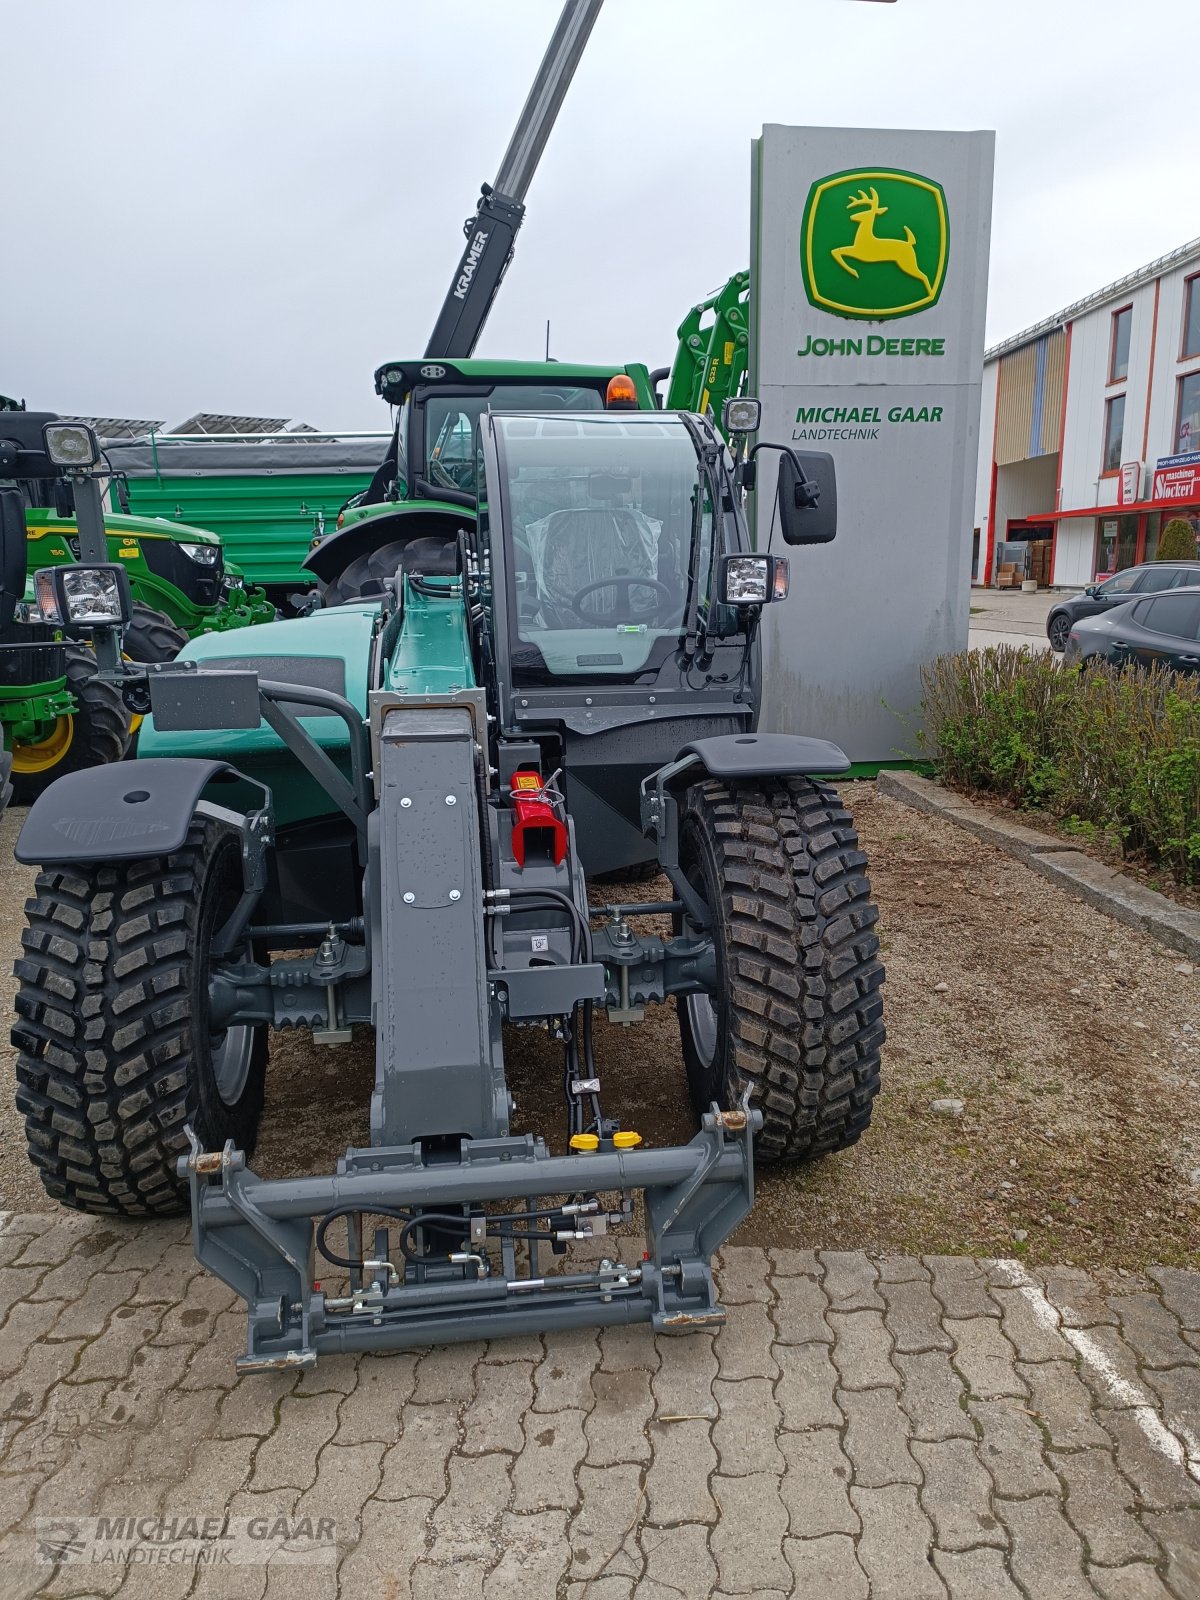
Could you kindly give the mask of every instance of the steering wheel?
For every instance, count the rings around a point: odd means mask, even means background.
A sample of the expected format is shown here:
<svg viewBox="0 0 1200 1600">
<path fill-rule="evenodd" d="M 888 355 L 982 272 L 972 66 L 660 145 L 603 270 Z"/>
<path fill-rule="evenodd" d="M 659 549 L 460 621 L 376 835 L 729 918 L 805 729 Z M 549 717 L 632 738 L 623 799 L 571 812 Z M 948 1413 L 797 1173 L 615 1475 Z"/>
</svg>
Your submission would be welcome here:
<svg viewBox="0 0 1200 1600">
<path fill-rule="evenodd" d="M 598 590 L 611 587 L 624 591 L 625 597 L 624 611 L 611 617 L 614 622 L 644 621 L 656 616 L 666 608 L 675 606 L 676 598 L 666 584 L 655 579 L 631 575 L 618 575 L 597 580 L 583 587 L 567 602 L 569 609 L 587 623 L 592 624 L 606 620 L 582 609 L 582 603 L 587 596 Z M 656 603 L 648 610 L 636 613 L 628 602 L 629 590 L 634 587 L 644 587 L 656 591 Z"/>
</svg>

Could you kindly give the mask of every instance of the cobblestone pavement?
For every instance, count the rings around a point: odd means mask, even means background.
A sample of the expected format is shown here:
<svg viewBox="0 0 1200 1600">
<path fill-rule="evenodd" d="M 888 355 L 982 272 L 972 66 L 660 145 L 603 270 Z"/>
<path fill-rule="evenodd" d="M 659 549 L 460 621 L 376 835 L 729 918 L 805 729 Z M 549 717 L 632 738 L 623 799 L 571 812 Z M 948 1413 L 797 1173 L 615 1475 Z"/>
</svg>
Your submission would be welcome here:
<svg viewBox="0 0 1200 1600">
<path fill-rule="evenodd" d="M 703 1600 L 707 1595 L 1062 1600 L 1200 1598 L 1200 1274 L 1162 1269 L 1111 1292 L 1081 1271 L 952 1258 L 872 1260 L 860 1253 L 729 1249 L 719 1269 L 730 1321 L 718 1335 L 656 1340 L 645 1327 L 439 1348 L 385 1357 L 324 1357 L 308 1373 L 233 1378 L 243 1319 L 225 1288 L 197 1268 L 182 1224 L 123 1226 L 63 1214 L 6 1218 L 0 1236 L 0 1595 L 259 1596 L 514 1600 Z M 163 1538 L 208 1519 L 210 1534 L 243 1519 L 296 1536 L 271 1559 L 215 1565 L 173 1560 Z M 112 1526 L 123 1517 L 143 1518 L 143 1544 L 121 1545 Z"/>
</svg>

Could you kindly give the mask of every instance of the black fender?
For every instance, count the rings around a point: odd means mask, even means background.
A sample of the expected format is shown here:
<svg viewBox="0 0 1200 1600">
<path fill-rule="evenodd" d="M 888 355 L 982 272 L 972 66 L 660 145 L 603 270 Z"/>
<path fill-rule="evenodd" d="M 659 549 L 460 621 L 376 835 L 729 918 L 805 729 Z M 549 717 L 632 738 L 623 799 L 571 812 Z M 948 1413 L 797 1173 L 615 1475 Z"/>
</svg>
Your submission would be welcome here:
<svg viewBox="0 0 1200 1600">
<path fill-rule="evenodd" d="M 849 757 L 833 742 L 813 737 L 778 733 L 731 733 L 693 741 L 681 747 L 678 760 L 693 759 L 678 775 L 687 783 L 695 780 L 694 766 L 697 761 L 711 777 L 732 779 L 762 776 L 781 777 L 845 773 L 852 766 Z"/>
<path fill-rule="evenodd" d="M 223 777 L 235 780 L 243 775 L 221 760 L 190 758 L 145 758 L 130 762 L 119 762 L 64 775 L 51 784 L 34 802 L 22 827 L 14 851 L 17 861 L 34 866 L 152 857 L 173 853 L 183 845 L 202 793 L 209 784 Z"/>
<path fill-rule="evenodd" d="M 324 583 L 331 583 L 357 558 L 391 542 L 414 538 L 427 534 L 443 534 L 452 539 L 467 520 L 473 522 L 473 516 L 444 507 L 431 506 L 423 502 L 395 502 L 389 512 L 354 522 L 322 539 L 309 553 L 301 565 Z"/>
</svg>

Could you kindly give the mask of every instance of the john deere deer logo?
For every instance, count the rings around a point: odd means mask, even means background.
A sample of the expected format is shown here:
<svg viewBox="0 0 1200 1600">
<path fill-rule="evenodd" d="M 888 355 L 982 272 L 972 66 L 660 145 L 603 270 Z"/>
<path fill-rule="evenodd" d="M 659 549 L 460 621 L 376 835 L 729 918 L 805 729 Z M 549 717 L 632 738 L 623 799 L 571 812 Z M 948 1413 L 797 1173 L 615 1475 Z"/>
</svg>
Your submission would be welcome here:
<svg viewBox="0 0 1200 1600">
<path fill-rule="evenodd" d="M 932 306 L 937 300 L 944 280 L 948 251 L 948 222 L 944 191 L 938 183 L 919 175 L 891 169 L 838 172 L 811 185 L 802 226 L 802 269 L 807 296 L 814 306 L 838 315 L 867 320 L 884 320 L 910 315 Z"/>
</svg>

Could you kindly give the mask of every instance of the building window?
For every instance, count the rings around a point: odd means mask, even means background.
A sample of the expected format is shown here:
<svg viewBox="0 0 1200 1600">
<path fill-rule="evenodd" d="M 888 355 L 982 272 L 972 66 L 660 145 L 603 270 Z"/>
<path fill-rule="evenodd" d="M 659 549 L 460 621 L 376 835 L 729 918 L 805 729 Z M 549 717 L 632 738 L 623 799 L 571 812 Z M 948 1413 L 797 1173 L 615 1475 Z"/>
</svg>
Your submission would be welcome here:
<svg viewBox="0 0 1200 1600">
<path fill-rule="evenodd" d="M 1179 381 L 1179 389 L 1176 434 L 1176 453 L 1186 453 L 1200 449 L 1200 370 L 1183 376 Z"/>
<path fill-rule="evenodd" d="M 1125 408 L 1125 395 L 1111 397 L 1106 403 L 1103 467 L 1104 474 L 1118 473 L 1121 467 L 1123 444 L 1123 428 Z"/>
<path fill-rule="evenodd" d="M 1126 306 L 1113 314 L 1112 320 L 1109 383 L 1124 381 L 1128 377 L 1132 307 Z"/>
<path fill-rule="evenodd" d="M 1200 273 L 1185 281 L 1184 292 L 1183 341 L 1180 358 L 1183 359 L 1200 354 Z"/>
</svg>

